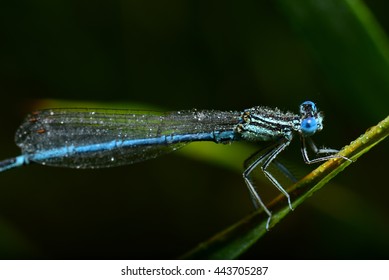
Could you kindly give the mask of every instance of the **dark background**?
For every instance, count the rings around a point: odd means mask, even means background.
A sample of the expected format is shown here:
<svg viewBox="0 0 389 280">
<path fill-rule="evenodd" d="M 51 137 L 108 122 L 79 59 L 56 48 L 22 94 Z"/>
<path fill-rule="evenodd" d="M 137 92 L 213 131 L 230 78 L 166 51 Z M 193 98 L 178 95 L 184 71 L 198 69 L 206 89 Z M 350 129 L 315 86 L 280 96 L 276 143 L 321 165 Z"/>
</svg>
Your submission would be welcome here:
<svg viewBox="0 0 389 280">
<path fill-rule="evenodd" d="M 333 17 L 327 19 L 339 30 L 339 41 L 319 42 L 329 34 L 308 35 L 318 27 L 312 21 L 311 30 L 300 28 L 287 1 L 103 1 L 3 1 L 0 7 L 0 79 L 1 111 L 0 158 L 16 157 L 20 152 L 13 142 L 15 131 L 27 113 L 41 107 L 66 104 L 51 99 L 94 102 L 100 106 L 110 106 L 113 102 L 126 107 L 141 105 L 171 110 L 197 108 L 239 110 L 257 105 L 265 105 L 297 112 L 299 104 L 305 100 L 315 101 L 326 116 L 324 131 L 315 137 L 316 143 L 340 149 L 387 115 L 389 74 L 383 66 L 379 74 L 366 66 L 372 60 L 357 41 L 354 48 L 341 47 L 354 38 L 351 30 L 342 30 L 342 12 L 334 7 Z M 224 228 L 238 221 L 253 210 L 241 173 L 243 167 L 232 170 L 219 165 L 193 159 L 179 152 L 135 165 L 102 170 L 74 170 L 33 165 L 0 173 L 0 258 L 59 259 L 169 259 L 178 257 Z M 242 258 L 269 259 L 310 259 L 335 258 L 368 259 L 389 258 L 389 196 L 387 175 L 388 141 L 377 146 L 338 176 L 253 246 Z M 389 30 L 387 2 L 375 0 L 365 3 L 385 32 Z M 312 170 L 304 166 L 297 142 L 284 154 L 287 160 L 295 163 L 298 170 Z M 242 167 L 242 161 L 230 157 L 230 162 Z M 263 191 L 274 188 L 268 183 L 263 183 Z M 240 145 L 230 145 L 239 153 Z"/>
</svg>

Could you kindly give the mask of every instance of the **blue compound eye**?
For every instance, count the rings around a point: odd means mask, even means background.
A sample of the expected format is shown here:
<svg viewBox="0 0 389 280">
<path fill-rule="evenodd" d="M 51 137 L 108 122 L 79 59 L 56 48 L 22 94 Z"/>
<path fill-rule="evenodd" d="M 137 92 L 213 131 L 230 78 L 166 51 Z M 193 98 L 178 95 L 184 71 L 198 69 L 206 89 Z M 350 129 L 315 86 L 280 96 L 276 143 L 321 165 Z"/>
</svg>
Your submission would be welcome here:
<svg viewBox="0 0 389 280">
<path fill-rule="evenodd" d="M 304 115 L 309 114 L 307 113 L 313 114 L 317 112 L 316 104 L 310 101 L 304 101 L 300 106 L 300 114 Z"/>
<path fill-rule="evenodd" d="M 312 117 L 310 117 L 302 120 L 301 125 L 301 131 L 304 136 L 309 136 L 314 134 L 318 129 L 318 125 L 316 119 Z"/>
</svg>

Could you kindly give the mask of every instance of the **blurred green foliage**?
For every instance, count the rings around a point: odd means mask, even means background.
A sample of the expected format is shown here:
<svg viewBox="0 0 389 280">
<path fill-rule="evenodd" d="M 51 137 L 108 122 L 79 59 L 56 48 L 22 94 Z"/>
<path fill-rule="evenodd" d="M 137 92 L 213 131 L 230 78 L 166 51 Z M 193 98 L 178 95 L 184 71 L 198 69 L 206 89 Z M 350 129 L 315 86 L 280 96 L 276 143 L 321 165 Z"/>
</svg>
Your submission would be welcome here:
<svg viewBox="0 0 389 280">
<path fill-rule="evenodd" d="M 317 143 L 336 148 L 346 145 L 388 114 L 389 82 L 387 30 L 389 26 L 386 1 L 375 0 L 366 2 L 346 0 L 266 1 L 143 1 L 8 1 L 1 3 L 0 86 L 2 101 L 1 159 L 19 154 L 13 142 L 13 134 L 27 112 L 48 104 L 38 102 L 42 99 L 88 100 L 109 106 L 114 102 L 122 102 L 123 107 L 143 105 L 166 109 L 212 108 L 238 110 L 257 105 L 265 105 L 296 111 L 303 100 L 314 100 L 326 115 L 324 131 L 314 137 Z M 192 154 L 189 158 L 172 155 L 131 166 L 102 170 L 77 170 L 32 166 L 0 174 L 0 258 L 101 258 L 105 259 L 176 258 L 210 236 L 242 218 L 253 210 L 241 176 L 242 160 L 255 150 L 255 146 L 234 145 L 226 146 L 199 143 L 183 149 L 183 154 Z M 387 213 L 389 192 L 385 175 L 389 145 L 382 143 L 309 200 L 258 242 L 241 258 L 354 258 L 388 258 L 389 252 Z M 285 154 L 285 160 L 305 168 L 296 143 Z M 207 156 L 214 151 L 230 159 L 203 161 L 199 149 Z M 271 196 L 273 187 L 268 183 L 260 181 L 260 192 Z"/>
</svg>

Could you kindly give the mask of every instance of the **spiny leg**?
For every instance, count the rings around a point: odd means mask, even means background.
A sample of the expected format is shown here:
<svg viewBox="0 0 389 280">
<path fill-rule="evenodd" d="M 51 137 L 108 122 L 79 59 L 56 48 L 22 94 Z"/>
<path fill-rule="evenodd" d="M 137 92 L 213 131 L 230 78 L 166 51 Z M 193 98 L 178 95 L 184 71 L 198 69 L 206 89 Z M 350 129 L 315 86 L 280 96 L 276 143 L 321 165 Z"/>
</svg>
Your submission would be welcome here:
<svg viewBox="0 0 389 280">
<path fill-rule="evenodd" d="M 258 165 L 260 163 L 267 157 L 270 155 L 273 149 L 271 149 L 267 152 L 263 153 L 264 150 L 269 149 L 269 147 L 265 147 L 265 148 L 258 151 L 245 161 L 245 170 L 243 173 L 243 177 L 246 184 L 250 193 L 253 203 L 256 208 L 262 208 L 264 211 L 268 216 L 267 224 L 266 225 L 266 229 L 269 230 L 269 227 L 272 215 L 270 211 L 260 197 L 255 188 L 251 182 L 252 181 L 248 178 L 251 173 Z M 252 158 L 256 157 L 256 158 L 253 163 L 248 164 Z M 270 146 L 274 146 L 274 143 L 273 145 Z"/>
<path fill-rule="evenodd" d="M 274 177 L 267 169 L 274 159 L 290 144 L 291 140 L 284 138 L 280 145 L 273 149 L 265 161 L 261 168 L 265 175 L 276 187 L 280 192 L 284 194 L 288 201 L 289 207 L 292 211 L 293 209 L 291 201 L 290 196 L 288 193 Z"/>
<path fill-rule="evenodd" d="M 287 197 L 290 209 L 294 210 L 291 203 L 289 194 L 286 192 L 278 182 L 266 169 L 270 164 L 277 156 L 281 152 L 288 146 L 291 140 L 287 139 L 283 139 L 281 144 L 277 143 L 262 149 L 245 161 L 245 165 L 246 169 L 243 173 L 243 177 L 249 190 L 251 196 L 256 207 L 261 207 L 269 217 L 266 225 L 266 229 L 269 230 L 269 226 L 271 219 L 272 215 L 270 211 L 266 206 L 258 194 L 249 177 L 251 173 L 261 162 L 265 160 L 265 163 L 261 167 L 262 170 L 267 178 Z M 277 163 L 277 168 L 280 164 L 282 168 L 281 171 L 287 171 L 286 174 L 289 178 L 290 175 L 293 179 L 294 177 L 281 163 Z M 247 166 L 247 164 L 253 157 L 258 157 L 252 163 Z M 270 149 L 264 153 L 263 151 L 267 149 Z M 262 155 L 259 154 L 263 153 Z"/>
<path fill-rule="evenodd" d="M 352 162 L 353 161 L 348 158 L 340 155 L 334 155 L 339 152 L 339 151 L 335 149 L 321 148 L 319 150 L 311 138 L 301 136 L 301 144 L 302 144 L 301 148 L 301 152 L 305 163 L 310 164 L 319 162 L 324 161 L 335 158 L 342 158 L 344 159 Z M 323 154 L 332 154 L 326 156 L 313 159 L 309 159 L 307 148 L 307 143 L 309 147 L 316 155 Z"/>
<path fill-rule="evenodd" d="M 266 156 L 267 153 L 268 156 L 270 152 L 277 146 L 278 146 L 278 143 L 274 144 L 268 145 L 257 151 L 248 158 L 245 160 L 244 165 L 245 170 L 252 165 L 253 165 L 254 162 L 258 160 L 258 158 L 262 156 L 262 161 Z M 278 170 L 280 170 L 286 177 L 287 178 L 294 183 L 298 181 L 296 177 L 289 171 L 287 167 L 278 160 L 274 159 L 272 162 Z M 265 150 L 269 150 L 266 154 L 264 152 Z"/>
</svg>

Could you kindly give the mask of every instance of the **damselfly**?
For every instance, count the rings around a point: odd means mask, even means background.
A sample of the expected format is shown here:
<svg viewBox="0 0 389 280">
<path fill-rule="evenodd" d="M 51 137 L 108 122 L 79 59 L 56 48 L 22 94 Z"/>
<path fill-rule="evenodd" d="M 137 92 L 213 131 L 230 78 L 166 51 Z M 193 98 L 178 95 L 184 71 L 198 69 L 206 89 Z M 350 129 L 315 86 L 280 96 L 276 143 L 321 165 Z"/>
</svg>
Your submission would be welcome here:
<svg viewBox="0 0 389 280">
<path fill-rule="evenodd" d="M 251 174 L 259 165 L 265 175 L 288 200 L 289 207 L 293 209 L 289 194 L 267 169 L 276 158 L 291 142 L 294 134 L 299 134 L 302 143 L 301 150 L 304 161 L 309 164 L 343 156 L 335 155 L 338 150 L 330 149 L 318 149 L 309 137 L 323 129 L 323 115 L 317 109 L 314 103 L 309 100 L 300 104 L 300 115 L 260 106 L 242 111 L 190 110 L 163 113 L 127 110 L 99 109 L 49 109 L 36 112 L 29 115 L 16 132 L 15 140 L 22 152 L 21 156 L 0 161 L 0 172 L 31 163 L 39 163 L 45 165 L 76 168 L 102 168 L 130 164 L 156 157 L 179 148 L 191 142 L 198 141 L 212 141 L 218 143 L 229 143 L 235 141 L 246 141 L 255 142 L 266 141 L 270 142 L 269 148 L 255 155 L 255 159 L 245 166 L 243 176 L 255 206 L 262 207 L 269 217 L 267 224 L 268 229 L 271 218 L 271 213 L 258 194 L 250 177 Z M 325 154 L 327 156 L 309 159 L 307 149 L 308 145 L 316 155 Z"/>
</svg>

